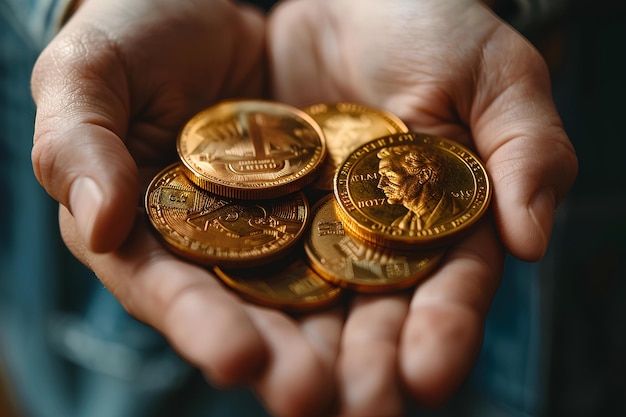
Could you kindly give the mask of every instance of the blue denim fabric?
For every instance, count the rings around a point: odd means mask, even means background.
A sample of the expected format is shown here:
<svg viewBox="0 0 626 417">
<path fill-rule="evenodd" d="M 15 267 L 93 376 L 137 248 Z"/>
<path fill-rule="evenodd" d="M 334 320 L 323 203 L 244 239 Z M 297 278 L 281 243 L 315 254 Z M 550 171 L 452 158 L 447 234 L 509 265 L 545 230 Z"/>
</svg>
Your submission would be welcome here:
<svg viewBox="0 0 626 417">
<path fill-rule="evenodd" d="M 52 1 L 0 0 L 0 188 L 3 192 L 0 210 L 0 353 L 24 413 L 29 417 L 131 417 L 173 415 L 184 417 L 207 416 L 265 416 L 256 399 L 246 390 L 220 391 L 210 388 L 194 370 L 178 358 L 159 334 L 128 316 L 118 303 L 89 271 L 77 263 L 64 247 L 58 232 L 57 207 L 33 177 L 30 158 L 35 108 L 29 93 L 30 72 L 37 55 L 53 33 L 62 4 Z M 412 415 L 437 416 L 536 416 L 541 404 L 540 346 L 541 322 L 538 266 L 508 259 L 503 283 L 497 295 L 487 322 L 485 341 L 478 364 L 464 387 L 448 406 L 436 412 L 413 409 Z"/>
</svg>

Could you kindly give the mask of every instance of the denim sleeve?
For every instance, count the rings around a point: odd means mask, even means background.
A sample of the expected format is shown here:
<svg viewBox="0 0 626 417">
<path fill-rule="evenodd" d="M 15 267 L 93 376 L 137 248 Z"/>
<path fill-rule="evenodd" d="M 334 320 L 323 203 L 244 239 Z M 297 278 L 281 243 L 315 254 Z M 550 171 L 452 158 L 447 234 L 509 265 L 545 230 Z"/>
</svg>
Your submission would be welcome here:
<svg viewBox="0 0 626 417">
<path fill-rule="evenodd" d="M 21 37 L 34 47 L 40 49 L 46 45 L 58 31 L 60 19 L 70 0 L 0 0 L 0 14 L 7 16 L 6 20 Z"/>
</svg>

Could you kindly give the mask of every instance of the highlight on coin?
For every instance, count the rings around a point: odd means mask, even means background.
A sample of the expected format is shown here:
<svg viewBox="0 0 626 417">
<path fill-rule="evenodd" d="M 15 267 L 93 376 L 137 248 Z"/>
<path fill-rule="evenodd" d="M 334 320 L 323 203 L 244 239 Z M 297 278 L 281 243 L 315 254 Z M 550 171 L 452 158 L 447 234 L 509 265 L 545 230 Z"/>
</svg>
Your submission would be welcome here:
<svg viewBox="0 0 626 417">
<path fill-rule="evenodd" d="M 306 113 L 289 105 L 271 101 L 247 99 L 222 101 L 197 113 L 183 126 L 177 141 L 178 154 L 191 181 L 202 188 L 223 197 L 250 200 L 276 198 L 292 193 L 313 182 L 319 173 L 326 155 L 326 141 L 319 125 Z"/>
<path fill-rule="evenodd" d="M 372 245 L 346 233 L 342 222 L 337 215 L 337 203 L 331 195 L 316 204 L 312 210 L 312 223 L 304 244 L 305 251 L 311 267 L 325 279 L 340 287 L 364 293 L 380 293 L 401 290 L 413 286 L 436 268 L 443 257 L 445 249 L 422 251 L 400 251 Z"/>
<path fill-rule="evenodd" d="M 149 220 L 161 239 L 171 251 L 185 258 L 204 265 L 239 266 L 254 266 L 268 263 L 281 257 L 293 249 L 304 232 L 309 218 L 309 204 L 302 191 L 279 199 L 252 201 L 242 201 L 224 198 L 199 188 L 188 179 L 181 164 L 174 164 L 159 173 L 150 184 L 146 193 L 145 206 Z"/>
<path fill-rule="evenodd" d="M 157 236 L 169 250 L 187 260 L 208 266 L 230 288 L 246 300 L 292 312 L 305 312 L 333 305 L 345 292 L 382 293 L 402 290 L 416 285 L 434 271 L 443 258 L 446 248 L 470 230 L 489 208 L 492 188 L 485 168 L 476 155 L 457 142 L 438 136 L 412 132 L 392 113 L 351 102 L 321 103 L 299 110 L 285 104 L 261 100 L 233 100 L 222 101 L 196 114 L 182 127 L 177 140 L 179 162 L 164 169 L 154 177 L 146 192 L 145 205 L 147 216 Z M 307 195 L 313 200 L 322 199 L 310 210 Z"/>
</svg>

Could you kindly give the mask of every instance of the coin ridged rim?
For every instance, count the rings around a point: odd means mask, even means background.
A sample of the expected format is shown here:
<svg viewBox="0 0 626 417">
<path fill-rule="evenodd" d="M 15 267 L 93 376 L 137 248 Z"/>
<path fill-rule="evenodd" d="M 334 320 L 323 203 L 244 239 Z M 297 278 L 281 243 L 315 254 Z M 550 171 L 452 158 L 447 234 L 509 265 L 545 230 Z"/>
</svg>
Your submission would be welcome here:
<svg viewBox="0 0 626 417">
<path fill-rule="evenodd" d="M 268 100 L 254 99 L 233 99 L 219 102 L 197 113 L 188 120 L 181 130 L 177 138 L 177 152 L 185 170 L 185 175 L 196 185 L 208 191 L 223 197 L 244 200 L 254 200 L 278 198 L 298 191 L 315 181 L 321 170 L 327 153 L 326 140 L 323 131 L 319 125 L 310 115 L 299 109 L 283 103 Z M 184 138 L 190 126 L 207 115 L 220 112 L 235 114 L 239 111 L 250 109 L 260 112 L 270 108 L 278 109 L 285 114 L 295 116 L 315 131 L 319 140 L 319 144 L 308 163 L 299 171 L 272 181 L 246 181 L 230 182 L 217 176 L 209 175 L 196 168 L 192 162 L 187 158 L 186 152 L 182 149 Z"/>
<path fill-rule="evenodd" d="M 433 248 L 448 244 L 463 236 L 489 209 L 492 196 L 492 186 L 489 176 L 483 163 L 476 154 L 458 142 L 440 136 L 414 132 L 389 135 L 375 139 L 363 145 L 350 154 L 336 172 L 334 178 L 334 193 L 339 209 L 337 213 L 347 231 L 357 237 L 373 244 L 393 249 Z M 443 227 L 439 227 L 434 230 L 429 229 L 425 232 L 417 236 L 408 236 L 401 234 L 384 233 L 391 228 L 365 214 L 358 209 L 349 191 L 348 180 L 360 156 L 374 151 L 378 151 L 392 143 L 400 145 L 412 144 L 421 145 L 438 145 L 445 150 L 454 154 L 474 175 L 474 182 L 478 190 L 471 204 L 451 222 Z M 470 169 L 470 164 L 479 168 Z M 478 186 L 479 181 L 482 185 Z"/>
<path fill-rule="evenodd" d="M 283 245 L 279 245 L 271 251 L 261 251 L 253 256 L 243 257 L 233 254 L 228 256 L 231 252 L 223 250 L 206 242 L 200 243 L 182 234 L 164 220 L 160 222 L 155 219 L 160 218 L 151 207 L 152 192 L 159 188 L 158 184 L 162 182 L 167 173 L 178 170 L 177 176 L 185 179 L 195 192 L 209 194 L 231 203 L 251 204 L 250 201 L 231 199 L 216 195 L 198 187 L 190 181 L 185 174 L 181 163 L 174 163 L 160 171 L 151 181 L 144 196 L 144 207 L 146 211 L 146 215 L 157 237 L 168 250 L 182 258 L 200 264 L 208 266 L 237 267 L 254 267 L 268 264 L 292 252 L 300 242 L 302 237 L 307 229 L 310 218 L 310 207 L 306 195 L 302 192 L 298 192 L 290 196 L 269 200 L 265 200 L 258 202 L 265 204 L 275 204 L 292 198 L 300 200 L 304 209 L 302 225 L 292 239 Z M 205 247 L 222 255 L 212 255 L 190 248 L 197 246 Z M 172 235 L 180 237 L 180 239 L 174 239 Z"/>
<path fill-rule="evenodd" d="M 332 209 L 337 219 L 341 221 L 337 214 L 340 210 L 332 193 L 315 204 L 311 210 L 311 221 L 307 238 L 304 241 L 304 249 L 311 268 L 323 278 L 340 287 L 362 293 L 368 293 L 372 294 L 393 292 L 403 290 L 414 286 L 426 277 L 439 266 L 447 250 L 441 248 L 436 250 L 420 251 L 405 251 L 391 250 L 383 247 L 369 246 L 371 251 L 384 251 L 386 256 L 405 259 L 407 263 L 418 263 L 417 269 L 410 275 L 394 281 L 390 280 L 386 282 L 381 280 L 376 281 L 361 279 L 356 276 L 351 278 L 324 264 L 321 260 L 321 249 L 315 243 L 312 235 L 318 213 L 328 205 L 332 204 Z M 344 236 L 363 248 L 371 244 L 361 240 L 347 231 Z"/>
<path fill-rule="evenodd" d="M 305 297 L 297 299 L 290 299 L 274 297 L 269 293 L 264 292 L 257 290 L 253 287 L 245 285 L 248 277 L 238 278 L 236 274 L 241 272 L 237 270 L 218 267 L 212 269 L 219 279 L 227 286 L 243 298 L 254 303 L 287 311 L 297 313 L 304 313 L 331 306 L 337 303 L 343 297 L 343 289 L 325 280 L 312 268 L 308 265 L 310 272 L 316 276 L 328 286 L 328 291 L 324 291 L 317 295 L 309 295 Z M 306 265 L 307 261 L 303 259 L 293 259 L 291 263 L 299 261 Z M 249 274 L 253 272 L 248 269 L 244 272 Z M 266 284 L 271 287 L 271 282 Z"/>
</svg>

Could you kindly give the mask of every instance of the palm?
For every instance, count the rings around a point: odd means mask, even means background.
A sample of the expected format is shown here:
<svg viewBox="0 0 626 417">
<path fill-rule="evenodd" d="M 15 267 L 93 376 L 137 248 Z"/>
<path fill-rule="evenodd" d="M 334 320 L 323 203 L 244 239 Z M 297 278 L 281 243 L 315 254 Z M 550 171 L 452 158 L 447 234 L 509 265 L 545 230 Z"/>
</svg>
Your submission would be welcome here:
<svg viewBox="0 0 626 417">
<path fill-rule="evenodd" d="M 66 56 L 51 60 L 65 64 L 58 72 L 75 77 L 72 81 L 85 86 L 78 103 L 68 104 L 79 108 L 82 103 L 91 113 L 77 128 L 87 140 L 109 146 L 110 162 L 120 166 L 104 168 L 99 175 L 126 173 L 126 182 L 115 178 L 101 182 L 117 186 L 108 193 L 113 224 L 103 228 L 92 240 L 98 243 L 114 234 L 129 236 L 116 251 L 100 254 L 92 252 L 77 237 L 75 220 L 64 208 L 60 212 L 61 226 L 67 244 L 78 257 L 89 265 L 131 314 L 153 326 L 165 335 L 180 354 L 204 372 L 212 383 L 219 385 L 250 383 L 264 399 L 268 407 L 280 415 L 300 415 L 321 413 L 329 404 L 333 383 L 332 373 L 343 314 L 336 310 L 294 318 L 280 312 L 247 304 L 224 287 L 208 270 L 186 263 L 167 252 L 147 229 L 140 215 L 129 234 L 122 224 L 126 219 L 132 223 L 133 216 L 124 214 L 124 209 L 134 211 L 139 191 L 156 170 L 174 159 L 174 142 L 181 125 L 196 111 L 220 99 L 236 96 L 259 96 L 262 92 L 264 24 L 260 16 L 226 2 L 182 4 L 166 1 L 120 5 L 95 1 L 82 6 L 80 18 L 70 23 L 56 41 L 61 47 L 53 52 L 65 51 L 63 43 L 72 46 L 70 59 Z M 46 112 L 58 110 L 57 102 L 53 109 L 40 105 L 39 118 L 46 124 Z M 76 49 L 75 38 L 84 35 L 85 50 Z M 44 54 L 37 70 L 40 74 L 48 70 Z M 45 164 L 46 154 L 38 155 L 35 149 L 35 163 Z M 142 8 L 148 7 L 160 9 L 155 14 Z M 137 29 L 138 15 L 143 27 Z M 81 160 L 72 154 L 73 163 Z"/>
<path fill-rule="evenodd" d="M 138 35 L 136 28 L 131 28 L 127 35 L 130 39 L 120 38 L 117 45 L 125 61 L 121 66 L 127 69 L 128 77 L 122 87 L 122 96 L 128 90 L 128 100 L 124 105 L 129 110 L 130 122 L 127 143 L 138 165 L 150 164 L 163 167 L 163 156 L 172 157 L 173 140 L 186 119 L 199 110 L 219 100 L 235 96 L 260 96 L 263 76 L 262 58 L 264 27 L 260 18 L 240 11 L 230 4 L 199 7 L 186 9 L 170 2 L 166 6 L 174 7 L 174 13 L 163 13 L 169 18 L 165 21 L 154 21 L 154 27 L 146 26 L 145 33 L 151 34 L 140 39 L 135 39 Z M 226 12 L 214 9 L 221 8 L 231 9 Z"/>
<path fill-rule="evenodd" d="M 496 113 L 488 110 L 529 67 L 522 65 L 502 70 L 503 60 L 493 49 L 502 44 L 535 58 L 534 51 L 477 2 L 460 0 L 456 2 L 420 1 L 407 8 L 406 2 L 358 2 L 347 0 L 316 2 L 316 8 L 304 0 L 284 3 L 274 11 L 268 27 L 274 98 L 299 106 L 343 100 L 362 102 L 391 111 L 406 121 L 412 129 L 454 138 L 477 150 L 492 169 L 503 162 L 498 160 L 500 138 L 486 134 Z M 343 332 L 337 373 L 342 387 L 340 405 L 346 415 L 381 415 L 401 413 L 403 402 L 400 392 L 406 388 L 422 403 L 433 404 L 444 400 L 468 373 L 481 343 L 483 321 L 499 281 L 503 259 L 494 227 L 484 223 L 471 237 L 451 249 L 443 266 L 409 297 L 385 296 L 356 299 L 351 308 Z M 521 63 L 530 62 L 518 54 Z M 394 372 L 400 371 L 400 383 Z"/>
<path fill-rule="evenodd" d="M 319 2 L 315 8 L 309 6 L 307 1 L 287 2 L 277 9 L 271 17 L 269 31 L 270 51 L 273 68 L 274 93 L 278 99 L 302 105 L 325 101 L 352 100 L 386 108 L 401 117 L 415 129 L 437 131 L 469 144 L 469 130 L 476 120 L 476 107 L 493 99 L 498 92 L 496 88 L 484 97 L 477 97 L 474 93 L 478 83 L 488 81 L 476 79 L 485 66 L 498 66 L 498 62 L 489 62 L 488 49 L 493 40 L 495 30 L 505 28 L 489 11 L 473 1 L 460 0 L 455 2 L 420 1 L 409 8 L 402 1 L 358 3 L 350 0 Z M 511 48 L 520 42 L 509 29 L 506 38 L 497 40 Z M 524 72 L 524 68 L 517 68 L 520 74 Z"/>
<path fill-rule="evenodd" d="M 300 0 L 282 3 L 275 11 L 268 24 L 268 38 L 274 98 L 301 106 L 325 101 L 352 100 L 387 109 L 404 119 L 412 129 L 454 138 L 475 149 L 485 162 L 494 182 L 494 215 L 501 239 L 512 254 L 526 260 L 539 260 L 547 247 L 555 206 L 571 185 L 576 166 L 573 150 L 554 108 L 550 92 L 549 76 L 542 58 L 532 46 L 476 0 L 457 0 L 444 2 L 433 0 L 410 2 L 399 0 L 385 2 L 348 0 L 320 1 Z"/>
<path fill-rule="evenodd" d="M 165 335 L 176 350 L 189 362 L 200 369 L 211 383 L 223 387 L 247 383 L 254 387 L 269 409 L 279 415 L 323 415 L 330 405 L 334 383 L 332 373 L 344 314 L 337 308 L 297 317 L 293 317 L 278 310 L 260 307 L 246 302 L 224 287 L 216 277 L 206 269 L 181 260 L 167 251 L 148 229 L 143 218 L 137 221 L 129 237 L 122 247 L 112 253 L 96 254 L 87 250 L 82 242 L 76 240 L 75 221 L 63 207 L 60 218 L 64 239 L 75 255 L 97 272 L 103 283 L 133 316 L 149 324 Z"/>
</svg>

